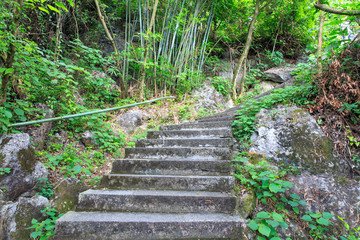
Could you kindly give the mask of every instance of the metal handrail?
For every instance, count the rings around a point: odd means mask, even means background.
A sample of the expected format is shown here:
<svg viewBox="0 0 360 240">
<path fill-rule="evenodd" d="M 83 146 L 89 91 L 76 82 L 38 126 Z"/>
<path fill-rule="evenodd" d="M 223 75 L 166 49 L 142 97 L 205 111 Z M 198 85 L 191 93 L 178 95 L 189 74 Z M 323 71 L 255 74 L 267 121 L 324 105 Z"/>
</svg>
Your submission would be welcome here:
<svg viewBox="0 0 360 240">
<path fill-rule="evenodd" d="M 69 115 L 53 118 L 44 119 L 40 120 L 32 121 L 25 122 L 8 125 L 8 127 L 16 127 L 20 126 L 36 124 L 40 123 L 49 122 L 66 119 L 72 118 L 79 117 L 96 114 L 107 112 L 115 110 L 137 106 L 139 105 L 151 103 L 159 100 L 170 99 L 174 99 L 176 98 L 171 96 L 169 97 L 164 97 L 146 101 L 144 102 L 136 103 L 123 106 L 106 109 L 99 110 L 83 113 Z"/>
</svg>

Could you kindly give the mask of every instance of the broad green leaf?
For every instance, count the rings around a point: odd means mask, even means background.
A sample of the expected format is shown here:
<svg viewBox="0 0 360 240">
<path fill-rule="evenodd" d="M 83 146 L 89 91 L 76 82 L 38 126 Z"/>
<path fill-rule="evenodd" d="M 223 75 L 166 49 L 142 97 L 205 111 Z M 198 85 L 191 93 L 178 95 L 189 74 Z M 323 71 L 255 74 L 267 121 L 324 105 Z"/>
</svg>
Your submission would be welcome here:
<svg viewBox="0 0 360 240">
<path fill-rule="evenodd" d="M 271 226 L 275 228 L 279 226 L 279 222 L 272 220 L 266 220 L 267 223 Z"/>
<path fill-rule="evenodd" d="M 320 224 L 325 226 L 329 226 L 330 224 L 330 223 L 327 219 L 320 217 L 322 218 L 317 219 L 316 222 Z"/>
<path fill-rule="evenodd" d="M 0 73 L 4 72 L 5 70 L 6 72 L 6 68 L 0 68 Z"/>
<path fill-rule="evenodd" d="M 298 202 L 300 203 L 299 204 L 303 206 L 307 205 L 307 202 L 302 200 Z"/>
<path fill-rule="evenodd" d="M 273 196 L 273 194 L 267 191 L 264 191 L 263 193 L 264 197 L 269 197 Z"/>
<path fill-rule="evenodd" d="M 261 224 L 259 227 L 258 231 L 263 235 L 269 237 L 271 230 L 269 227 Z"/>
<path fill-rule="evenodd" d="M 80 173 L 81 169 L 81 166 L 80 165 L 76 165 L 73 169 L 74 174 L 76 174 Z"/>
<path fill-rule="evenodd" d="M 8 68 L 7 70 L 6 68 L 5 74 L 8 74 L 14 72 L 14 69 L 12 68 Z"/>
<path fill-rule="evenodd" d="M 276 193 L 280 191 L 281 189 L 281 185 L 273 183 L 271 183 L 269 187 L 270 191 Z"/>
<path fill-rule="evenodd" d="M 50 12 L 46 9 L 42 7 L 38 7 L 41 11 L 46 12 L 48 15 L 49 13 Z"/>
<path fill-rule="evenodd" d="M 284 222 L 282 215 L 275 212 L 272 212 L 272 216 L 274 219 L 275 220 L 279 222 Z"/>
<path fill-rule="evenodd" d="M 323 215 L 319 212 L 315 214 L 313 213 L 312 213 L 309 215 L 313 218 L 319 218 Z"/>
<path fill-rule="evenodd" d="M 312 218 L 308 215 L 304 215 L 301 219 L 305 221 L 310 222 L 312 221 Z"/>
<path fill-rule="evenodd" d="M 14 110 L 15 114 L 17 114 L 19 116 L 23 116 L 24 115 L 24 111 L 22 109 L 18 108 Z"/>
<path fill-rule="evenodd" d="M 34 239 L 38 239 L 36 238 L 42 235 L 42 231 L 34 231 L 36 232 L 33 232 L 29 235 Z"/>
<path fill-rule="evenodd" d="M 55 2 L 55 4 L 56 6 L 61 8 L 67 12 L 68 12 L 68 10 L 63 3 L 59 2 Z"/>
<path fill-rule="evenodd" d="M 48 4 L 49 5 L 47 5 L 49 9 L 56 12 L 60 14 L 60 11 L 56 8 Z"/>
<path fill-rule="evenodd" d="M 296 194 L 291 194 L 290 197 L 294 199 L 298 200 L 301 198 Z"/>
<path fill-rule="evenodd" d="M 298 214 L 299 214 L 300 210 L 299 212 L 299 208 L 295 207 L 292 208 L 295 213 Z"/>
<path fill-rule="evenodd" d="M 257 218 L 270 218 L 270 214 L 267 212 L 264 211 L 257 213 Z"/>
<path fill-rule="evenodd" d="M 285 229 L 289 228 L 288 227 L 288 224 L 284 222 L 280 222 L 279 224 L 281 225 L 279 226 Z"/>
<path fill-rule="evenodd" d="M 323 212 L 322 214 L 325 219 L 330 219 L 334 217 L 333 215 L 328 212 Z"/>
<path fill-rule="evenodd" d="M 255 221 L 251 221 L 248 225 L 248 227 L 255 231 L 258 229 L 258 225 Z"/>
<path fill-rule="evenodd" d="M 280 240 L 282 239 L 278 237 L 274 237 L 269 240 Z"/>
<path fill-rule="evenodd" d="M 8 111 L 4 110 L 6 111 L 4 113 L 7 118 L 12 118 L 12 113 Z"/>
<path fill-rule="evenodd" d="M 298 203 L 293 201 L 289 201 L 288 204 L 293 207 L 297 207 L 299 204 Z"/>
</svg>

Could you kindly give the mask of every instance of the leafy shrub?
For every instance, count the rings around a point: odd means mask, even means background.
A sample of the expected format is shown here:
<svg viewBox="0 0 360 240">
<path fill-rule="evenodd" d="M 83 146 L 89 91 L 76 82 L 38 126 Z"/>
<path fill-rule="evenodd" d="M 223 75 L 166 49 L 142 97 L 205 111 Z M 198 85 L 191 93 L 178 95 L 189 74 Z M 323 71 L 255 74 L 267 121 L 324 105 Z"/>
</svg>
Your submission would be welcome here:
<svg viewBox="0 0 360 240">
<path fill-rule="evenodd" d="M 55 223 L 57 219 L 61 217 L 64 214 L 58 214 L 56 209 L 52 209 L 50 205 L 49 206 L 42 210 L 40 211 L 45 214 L 49 216 L 48 217 L 47 219 L 41 222 L 35 219 L 32 219 L 32 226 L 26 229 L 34 229 L 34 230 L 30 235 L 31 239 L 40 240 L 45 240 L 50 239 L 53 235 L 54 237 L 55 230 L 54 232 L 55 227 Z"/>
<path fill-rule="evenodd" d="M 212 85 L 215 89 L 216 91 L 220 93 L 224 96 L 226 97 L 228 96 L 230 91 L 231 85 L 228 79 L 226 79 L 222 77 L 215 77 L 211 79 Z"/>
<path fill-rule="evenodd" d="M 49 182 L 48 178 L 39 178 L 38 180 L 37 178 L 38 184 L 38 192 L 35 194 L 48 198 L 46 199 L 50 199 L 53 195 L 54 193 L 53 189 L 53 185 Z"/>
</svg>

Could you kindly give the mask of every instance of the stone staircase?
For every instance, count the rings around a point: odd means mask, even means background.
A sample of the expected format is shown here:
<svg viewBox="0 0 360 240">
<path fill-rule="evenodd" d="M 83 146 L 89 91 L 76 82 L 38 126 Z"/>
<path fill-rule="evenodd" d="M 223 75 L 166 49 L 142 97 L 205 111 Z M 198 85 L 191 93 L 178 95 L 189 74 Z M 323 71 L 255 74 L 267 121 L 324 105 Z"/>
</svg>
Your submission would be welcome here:
<svg viewBox="0 0 360 240">
<path fill-rule="evenodd" d="M 242 231 L 246 224 L 242 218 L 237 214 L 237 210 L 241 204 L 233 194 L 234 179 L 231 175 L 232 146 L 234 142 L 232 137 L 230 124 L 233 119 L 235 109 L 231 109 L 226 112 L 209 117 L 199 119 L 195 122 L 178 125 L 162 126 L 160 131 L 149 131 L 146 139 L 137 141 L 135 148 L 127 148 L 125 154 L 125 159 L 117 160 L 113 162 L 112 172 L 103 176 L 100 190 L 88 190 L 80 194 L 78 207 L 75 212 L 68 212 L 57 221 L 54 239 L 84 239 L 88 240 L 115 239 L 127 240 L 134 239 L 243 239 Z"/>
</svg>

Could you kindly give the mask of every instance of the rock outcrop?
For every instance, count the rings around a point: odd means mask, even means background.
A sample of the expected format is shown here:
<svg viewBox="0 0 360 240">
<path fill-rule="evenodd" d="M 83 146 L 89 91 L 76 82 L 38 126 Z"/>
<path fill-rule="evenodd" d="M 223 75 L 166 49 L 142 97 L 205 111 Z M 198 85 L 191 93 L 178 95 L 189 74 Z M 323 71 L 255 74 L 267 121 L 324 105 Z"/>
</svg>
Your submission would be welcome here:
<svg viewBox="0 0 360 240">
<path fill-rule="evenodd" d="M 11 172 L 8 174 L 0 176 L 0 186 L 6 188 L 6 200 L 14 200 L 23 193 L 31 190 L 35 185 L 38 178 L 45 178 L 48 176 L 48 172 L 43 164 L 36 160 L 34 148 L 30 145 L 30 138 L 28 134 L 18 133 L 18 134 L 6 135 L 0 136 L 0 168 L 10 168 Z"/>
<path fill-rule="evenodd" d="M 264 73 L 267 77 L 269 80 L 280 83 L 283 83 L 291 79 L 292 77 L 291 72 L 295 70 L 295 67 L 293 66 L 282 66 L 284 67 L 280 67 L 272 68 L 264 72 Z"/>
<path fill-rule="evenodd" d="M 139 110 L 131 110 L 122 115 L 118 117 L 117 122 L 119 123 L 120 127 L 122 127 L 125 133 L 128 134 L 134 132 L 137 126 L 140 126 L 143 122 L 143 113 Z"/>
</svg>

